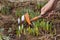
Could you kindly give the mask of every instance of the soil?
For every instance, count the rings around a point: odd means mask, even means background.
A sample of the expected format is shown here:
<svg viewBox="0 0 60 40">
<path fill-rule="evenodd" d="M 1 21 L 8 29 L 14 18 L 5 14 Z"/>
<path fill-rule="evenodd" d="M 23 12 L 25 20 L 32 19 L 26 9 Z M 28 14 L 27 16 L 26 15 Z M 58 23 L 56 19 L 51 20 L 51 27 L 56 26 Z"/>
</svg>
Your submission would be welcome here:
<svg viewBox="0 0 60 40">
<path fill-rule="evenodd" d="M 55 35 L 50 35 L 50 34 L 42 34 L 38 36 L 32 36 L 32 35 L 26 34 L 25 36 L 24 34 L 21 34 L 21 37 L 18 37 L 18 36 L 17 37 L 15 32 L 17 27 L 16 27 L 18 24 L 17 24 L 17 17 L 15 15 L 14 12 L 16 8 L 21 8 L 21 9 L 27 7 L 27 6 L 30 7 L 32 9 L 33 7 L 34 11 L 38 10 L 35 7 L 36 6 L 36 2 L 32 2 L 31 4 L 30 2 L 23 2 L 20 4 L 19 3 L 16 3 L 16 5 L 13 6 L 11 6 L 13 9 L 12 9 L 12 13 L 8 15 L 3 15 L 3 14 L 1 14 L 1 12 L 0 12 L 0 28 L 4 28 L 4 31 L 1 34 L 3 34 L 3 35 L 9 35 L 10 36 L 10 40 L 60 40 L 60 14 L 59 13 L 60 13 L 60 1 L 58 3 L 55 9 L 53 10 L 54 12 L 53 12 L 53 15 L 52 15 L 47 20 L 52 21 L 53 24 L 53 26 L 51 27 L 56 28 L 56 34 Z M 12 32 L 8 32 L 9 28 L 12 28 Z M 53 38 L 52 36 L 54 36 Z M 12 3 L 11 4 L 13 5 Z M 23 4 L 21 5 L 21 4 Z M 17 5 L 17 7 L 16 6 Z M 14 3 L 15 4 L 15 3 Z M 40 11 L 40 10 L 39 10 Z M 53 31 L 52 32 L 53 32 Z"/>
</svg>

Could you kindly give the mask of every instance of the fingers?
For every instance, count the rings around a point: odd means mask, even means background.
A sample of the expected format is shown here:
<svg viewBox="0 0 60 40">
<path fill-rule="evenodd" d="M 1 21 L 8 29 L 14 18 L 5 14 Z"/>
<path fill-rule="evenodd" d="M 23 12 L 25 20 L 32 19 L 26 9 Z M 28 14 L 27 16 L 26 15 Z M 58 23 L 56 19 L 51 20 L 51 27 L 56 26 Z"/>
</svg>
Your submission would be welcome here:
<svg viewBox="0 0 60 40">
<path fill-rule="evenodd" d="M 44 18 L 48 18 L 52 16 L 53 16 L 54 12 L 55 11 L 52 11 L 47 14 L 49 15 Z"/>
<path fill-rule="evenodd" d="M 44 15 L 45 13 L 45 11 L 46 7 L 44 7 L 46 6 L 42 7 L 41 11 L 41 15 Z"/>
<path fill-rule="evenodd" d="M 54 13 L 53 9 L 52 11 L 45 13 L 47 14 L 42 15 L 42 18 L 48 18 L 52 16 L 53 16 Z"/>
<path fill-rule="evenodd" d="M 53 6 L 55 2 L 55 0 L 51 0 L 43 7 L 42 7 L 41 11 L 41 15 L 43 15 L 47 13 L 49 11 L 51 11 Z"/>
</svg>

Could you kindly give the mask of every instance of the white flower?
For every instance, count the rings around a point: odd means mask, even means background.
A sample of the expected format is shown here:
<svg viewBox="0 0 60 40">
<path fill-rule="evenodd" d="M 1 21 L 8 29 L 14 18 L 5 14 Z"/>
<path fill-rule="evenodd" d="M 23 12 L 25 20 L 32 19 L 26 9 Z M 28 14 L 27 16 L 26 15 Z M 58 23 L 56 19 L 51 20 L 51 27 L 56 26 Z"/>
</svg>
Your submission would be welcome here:
<svg viewBox="0 0 60 40">
<path fill-rule="evenodd" d="M 18 18 L 18 24 L 20 24 L 20 18 Z"/>
<path fill-rule="evenodd" d="M 20 25 L 18 26 L 19 28 L 20 31 Z"/>
<path fill-rule="evenodd" d="M 24 15 L 22 15 L 21 19 L 23 22 L 25 18 Z"/>
</svg>

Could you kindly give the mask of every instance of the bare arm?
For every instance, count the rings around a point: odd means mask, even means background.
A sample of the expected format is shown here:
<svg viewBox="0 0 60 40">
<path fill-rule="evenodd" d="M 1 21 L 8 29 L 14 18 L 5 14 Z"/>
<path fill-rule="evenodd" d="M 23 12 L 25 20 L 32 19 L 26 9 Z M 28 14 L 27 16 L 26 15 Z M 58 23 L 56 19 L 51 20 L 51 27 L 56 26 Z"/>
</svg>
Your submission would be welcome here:
<svg viewBox="0 0 60 40">
<path fill-rule="evenodd" d="M 49 2 L 43 7 L 42 7 L 41 11 L 41 15 L 43 15 L 49 11 L 53 10 L 56 6 L 56 5 L 59 0 L 49 0 Z"/>
</svg>

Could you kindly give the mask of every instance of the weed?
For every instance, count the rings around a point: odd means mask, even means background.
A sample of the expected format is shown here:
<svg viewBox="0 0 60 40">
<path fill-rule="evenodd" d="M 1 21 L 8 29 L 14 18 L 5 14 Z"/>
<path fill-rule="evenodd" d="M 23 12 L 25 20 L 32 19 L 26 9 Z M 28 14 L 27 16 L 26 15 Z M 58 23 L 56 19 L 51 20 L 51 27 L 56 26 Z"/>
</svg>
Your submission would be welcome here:
<svg viewBox="0 0 60 40">
<path fill-rule="evenodd" d="M 11 9 L 10 11 L 11 8 L 8 6 L 6 6 L 2 8 L 1 11 L 2 14 L 7 15 L 11 13 Z"/>
<path fill-rule="evenodd" d="M 1 33 L 0 36 L 0 40 L 3 40 L 2 37 Z"/>
<path fill-rule="evenodd" d="M 42 18 L 40 19 L 35 22 L 33 22 L 34 26 L 34 28 L 29 28 L 31 27 L 21 29 L 23 28 L 20 26 L 20 31 L 18 30 L 20 32 L 17 33 L 18 35 L 22 33 L 22 31 L 25 35 L 27 31 L 28 35 L 29 34 L 38 36 L 39 34 L 39 28 L 41 28 L 42 27 L 45 32 L 46 29 L 47 32 L 52 30 L 52 27 L 51 22 L 49 25 L 49 21 L 44 21 L 46 20 Z M 16 12 L 16 16 L 19 16 L 21 19 L 21 16 L 25 14 L 27 11 L 29 14 L 30 18 L 32 18 L 36 16 L 40 15 L 39 11 L 34 12 L 34 11 L 28 8 L 23 8 L 22 10 L 18 10 L 17 8 Z M 37 6 L 38 9 L 41 9 L 42 7 L 43 5 L 44 7 L 45 3 L 48 3 L 46 2 L 44 3 L 38 3 Z M 23 26 L 24 28 L 24 25 Z M 27 26 L 27 25 L 26 24 L 26 26 Z"/>
</svg>

